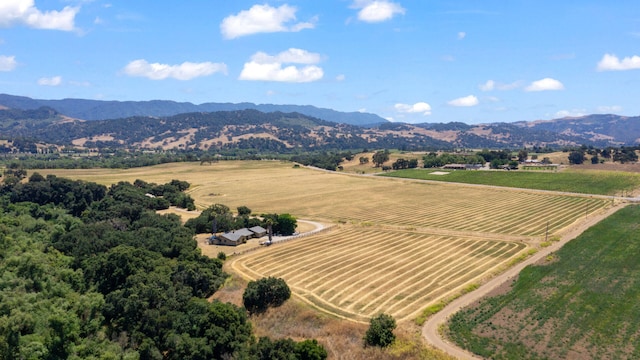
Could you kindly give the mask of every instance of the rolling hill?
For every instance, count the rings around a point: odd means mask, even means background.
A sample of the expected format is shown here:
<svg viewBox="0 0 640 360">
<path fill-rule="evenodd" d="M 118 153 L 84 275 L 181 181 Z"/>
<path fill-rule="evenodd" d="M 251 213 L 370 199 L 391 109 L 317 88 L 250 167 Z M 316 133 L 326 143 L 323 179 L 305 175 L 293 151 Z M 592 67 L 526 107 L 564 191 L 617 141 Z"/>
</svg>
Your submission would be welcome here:
<svg viewBox="0 0 640 360">
<path fill-rule="evenodd" d="M 412 124 L 381 122 L 375 125 L 360 126 L 343 122 L 331 121 L 299 112 L 265 111 L 254 109 L 240 109 L 220 111 L 194 111 L 162 116 L 154 115 L 161 112 L 192 109 L 193 104 L 162 101 L 136 102 L 97 102 L 93 100 L 55 100 L 58 109 L 42 105 L 41 100 L 0 94 L 0 138 L 7 140 L 21 138 L 50 144 L 91 148 L 182 149 L 252 149 L 256 151 L 287 152 L 318 150 L 345 150 L 371 148 L 394 148 L 406 150 L 444 150 L 456 148 L 485 148 L 560 147 L 590 145 L 598 147 L 635 145 L 640 137 L 640 117 L 626 117 L 615 115 L 597 115 L 541 121 L 471 125 L 458 122 L 431 124 Z M 95 104 L 100 104 L 100 110 L 111 106 L 110 114 L 129 113 L 135 108 L 143 114 L 103 120 L 80 119 L 72 114 L 89 113 L 96 109 Z M 280 105 L 263 105 L 272 110 L 284 107 Z M 302 108 L 325 110 L 312 107 L 291 106 L 291 110 Z M 69 107 L 76 110 L 60 111 Z M 238 107 L 242 104 L 227 104 Z"/>
<path fill-rule="evenodd" d="M 48 107 L 70 117 L 86 120 L 101 120 L 122 118 L 136 116 L 151 116 L 160 117 L 176 115 L 182 113 L 232 111 L 252 109 L 264 112 L 279 112 L 290 113 L 295 112 L 327 121 L 362 126 L 369 126 L 389 122 L 376 114 L 356 112 L 341 112 L 330 109 L 318 108 L 313 106 L 285 105 L 242 103 L 217 103 L 211 102 L 198 105 L 187 102 L 179 102 L 163 100 L 141 101 L 109 101 L 78 99 L 46 100 L 33 99 L 26 97 L 4 94 L 0 94 L 0 104 L 8 108 L 14 108 L 26 110 L 34 110 L 41 107 Z"/>
</svg>

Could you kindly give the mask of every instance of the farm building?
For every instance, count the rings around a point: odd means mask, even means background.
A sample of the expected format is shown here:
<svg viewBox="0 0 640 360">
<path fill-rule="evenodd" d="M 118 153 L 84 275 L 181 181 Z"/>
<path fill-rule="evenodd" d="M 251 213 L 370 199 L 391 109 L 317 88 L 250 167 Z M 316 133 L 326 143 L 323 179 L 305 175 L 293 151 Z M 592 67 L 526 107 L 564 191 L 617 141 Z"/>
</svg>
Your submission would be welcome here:
<svg viewBox="0 0 640 360">
<path fill-rule="evenodd" d="M 443 169 L 460 170 L 464 170 L 466 169 L 466 165 L 464 164 L 447 164 L 442 167 Z"/>
<path fill-rule="evenodd" d="M 260 238 L 266 235 L 267 235 L 267 230 L 260 226 L 256 226 L 249 228 L 249 230 L 254 233 L 254 238 Z"/>
<path fill-rule="evenodd" d="M 223 236 L 229 234 L 228 232 L 227 234 L 219 235 L 220 236 L 212 235 L 208 240 L 209 245 L 220 245 L 233 246 L 237 246 L 245 242 L 245 241 L 242 240 L 240 236 L 234 237 L 236 236 Z"/>
<path fill-rule="evenodd" d="M 252 238 L 259 238 L 265 236 L 267 232 L 267 230 L 259 226 L 257 226 L 249 229 L 245 228 L 240 229 L 218 235 L 214 235 L 209 238 L 209 244 L 214 245 L 219 245 L 236 246 L 244 243 L 248 240 Z"/>
<path fill-rule="evenodd" d="M 481 168 L 483 166 L 480 164 L 447 164 L 442 167 L 443 169 L 454 170 L 469 170 L 469 169 L 473 170 L 477 170 Z"/>
</svg>

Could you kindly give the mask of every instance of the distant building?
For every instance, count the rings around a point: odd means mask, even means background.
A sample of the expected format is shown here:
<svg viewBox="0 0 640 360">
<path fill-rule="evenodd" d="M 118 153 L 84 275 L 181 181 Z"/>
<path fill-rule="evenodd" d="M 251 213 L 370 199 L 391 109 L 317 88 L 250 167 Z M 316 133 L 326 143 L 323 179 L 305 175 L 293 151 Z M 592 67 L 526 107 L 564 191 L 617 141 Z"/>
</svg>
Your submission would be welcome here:
<svg viewBox="0 0 640 360">
<path fill-rule="evenodd" d="M 464 164 L 447 164 L 442 167 L 443 169 L 456 170 L 466 170 L 466 165 Z"/>
<path fill-rule="evenodd" d="M 442 167 L 443 169 L 452 170 L 477 170 L 481 168 L 482 168 L 482 164 L 447 164 Z"/>
<path fill-rule="evenodd" d="M 215 245 L 238 246 L 238 245 L 246 243 L 246 241 L 252 238 L 260 238 L 266 235 L 267 230 L 259 226 L 256 226 L 249 229 L 245 228 L 240 229 L 218 235 L 212 235 L 209 239 L 209 245 Z"/>
</svg>

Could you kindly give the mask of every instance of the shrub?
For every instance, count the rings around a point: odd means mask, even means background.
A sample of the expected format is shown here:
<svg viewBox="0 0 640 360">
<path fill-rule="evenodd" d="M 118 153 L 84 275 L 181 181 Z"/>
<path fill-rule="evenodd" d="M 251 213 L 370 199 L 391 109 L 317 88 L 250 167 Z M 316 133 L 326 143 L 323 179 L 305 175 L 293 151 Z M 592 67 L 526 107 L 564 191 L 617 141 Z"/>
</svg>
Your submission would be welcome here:
<svg viewBox="0 0 640 360">
<path fill-rule="evenodd" d="M 396 328 L 396 324 L 395 319 L 391 316 L 383 313 L 371 319 L 370 326 L 365 334 L 364 341 L 366 346 L 373 346 L 386 347 L 392 344 L 395 340 L 395 336 L 392 331 Z"/>
<path fill-rule="evenodd" d="M 290 298 L 291 292 L 285 281 L 280 278 L 268 277 L 254 281 L 250 281 L 243 294 L 243 303 L 248 312 L 252 314 L 264 312 L 268 307 L 276 307 L 281 305 Z"/>
</svg>

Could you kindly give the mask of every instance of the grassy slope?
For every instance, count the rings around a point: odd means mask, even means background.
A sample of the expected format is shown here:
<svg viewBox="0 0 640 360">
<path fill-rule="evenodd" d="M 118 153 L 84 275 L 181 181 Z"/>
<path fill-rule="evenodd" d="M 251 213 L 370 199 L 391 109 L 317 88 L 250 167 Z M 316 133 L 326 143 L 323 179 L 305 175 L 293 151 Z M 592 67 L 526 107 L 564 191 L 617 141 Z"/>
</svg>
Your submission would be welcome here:
<svg viewBox="0 0 640 360">
<path fill-rule="evenodd" d="M 486 299 L 477 306 L 457 313 L 450 324 L 450 336 L 460 345 L 485 357 L 510 359 L 561 358 L 638 358 L 640 354 L 640 305 L 637 301 L 640 295 L 640 238 L 637 221 L 640 216 L 640 206 L 629 206 L 606 219 L 563 247 L 546 265 L 525 268 L 508 293 Z"/>
<path fill-rule="evenodd" d="M 383 176 L 464 183 L 490 185 L 509 187 L 559 191 L 606 195 L 619 195 L 623 192 L 627 193 L 640 186 L 640 174 L 620 172 L 594 171 L 574 171 L 568 170 L 557 172 L 518 171 L 450 171 L 445 175 L 432 175 L 435 170 L 415 169 L 397 171 L 381 175 Z"/>
</svg>

